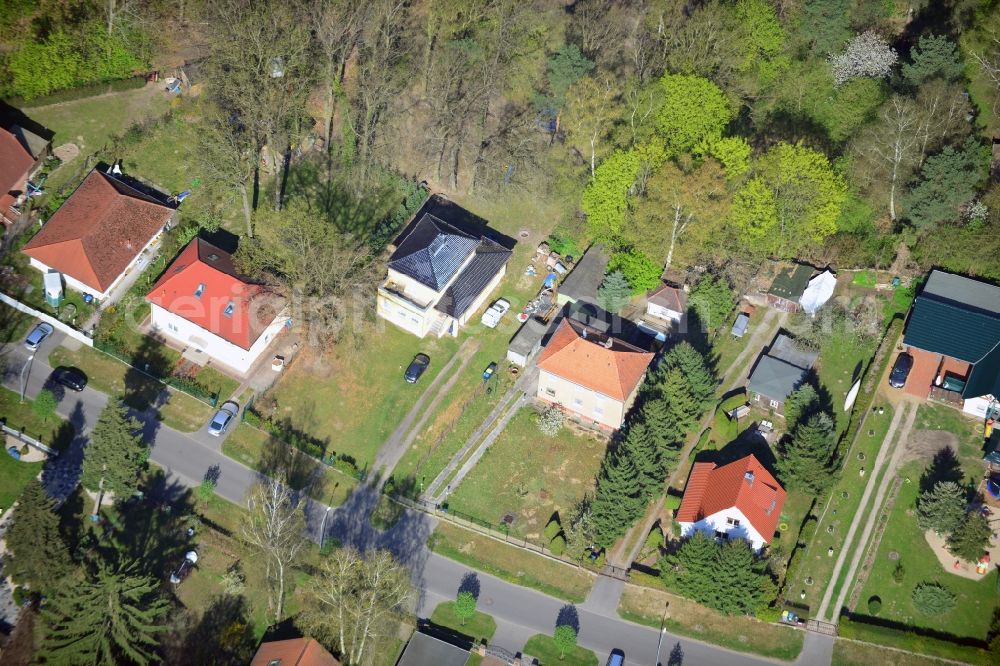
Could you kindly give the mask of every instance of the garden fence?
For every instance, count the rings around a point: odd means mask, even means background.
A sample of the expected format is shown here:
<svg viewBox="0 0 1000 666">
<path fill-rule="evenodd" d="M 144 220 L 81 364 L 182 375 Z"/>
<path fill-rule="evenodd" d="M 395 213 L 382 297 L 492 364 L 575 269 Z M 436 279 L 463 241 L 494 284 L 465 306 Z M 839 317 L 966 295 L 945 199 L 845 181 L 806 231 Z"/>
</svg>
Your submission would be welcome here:
<svg viewBox="0 0 1000 666">
<path fill-rule="evenodd" d="M 4 423 L 0 423 L 0 431 L 24 443 L 45 453 L 51 457 L 58 457 L 58 451 L 54 450 L 38 440 L 26 434 L 22 430 L 17 430 L 8 426 Z"/>
<path fill-rule="evenodd" d="M 140 368 L 129 354 L 105 341 L 99 340 L 91 340 L 91 346 L 95 349 L 124 363 L 133 369 L 152 379 L 186 394 L 213 407 L 217 405 L 219 398 L 218 394 L 210 392 L 198 385 L 188 380 L 172 376 L 162 377 L 155 375 L 146 368 Z"/>
<path fill-rule="evenodd" d="M 94 340 L 84 333 L 74 328 L 54 317 L 31 307 L 8 295 L 0 292 L 0 301 L 9 306 L 19 311 L 48 323 L 58 330 L 87 346 L 94 347 Z"/>
</svg>

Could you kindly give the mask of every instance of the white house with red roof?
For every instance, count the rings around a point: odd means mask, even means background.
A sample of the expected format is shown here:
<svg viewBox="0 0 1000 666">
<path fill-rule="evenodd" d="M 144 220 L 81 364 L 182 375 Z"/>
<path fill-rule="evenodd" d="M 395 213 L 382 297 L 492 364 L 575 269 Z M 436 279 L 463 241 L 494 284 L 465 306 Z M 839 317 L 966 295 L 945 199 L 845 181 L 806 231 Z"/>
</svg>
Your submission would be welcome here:
<svg viewBox="0 0 1000 666">
<path fill-rule="evenodd" d="M 747 540 L 756 551 L 771 541 L 777 527 L 786 494 L 783 488 L 752 454 L 722 466 L 709 462 L 696 462 L 692 468 L 681 504 L 676 516 L 683 536 L 689 536 L 698 531 L 721 538 L 742 538 Z"/>
<path fill-rule="evenodd" d="M 94 169 L 22 250 L 30 259 L 30 264 L 44 274 L 58 271 L 69 288 L 92 295 L 100 301 L 106 299 L 130 272 L 136 269 L 153 254 L 162 234 L 176 218 L 176 209 L 137 189 L 124 180 Z"/>
<path fill-rule="evenodd" d="M 230 254 L 197 237 L 183 249 L 145 297 L 151 306 L 151 332 L 202 354 L 239 374 L 245 374 L 290 321 L 283 313 L 285 300 L 266 286 L 255 283 L 240 275 Z"/>
<path fill-rule="evenodd" d="M 629 409 L 635 400 L 653 354 L 569 318 L 563 318 L 537 360 L 539 375 L 537 397 L 542 401 L 558 405 L 567 411 L 575 414 L 586 423 L 613 430 L 620 428 Z"/>
</svg>

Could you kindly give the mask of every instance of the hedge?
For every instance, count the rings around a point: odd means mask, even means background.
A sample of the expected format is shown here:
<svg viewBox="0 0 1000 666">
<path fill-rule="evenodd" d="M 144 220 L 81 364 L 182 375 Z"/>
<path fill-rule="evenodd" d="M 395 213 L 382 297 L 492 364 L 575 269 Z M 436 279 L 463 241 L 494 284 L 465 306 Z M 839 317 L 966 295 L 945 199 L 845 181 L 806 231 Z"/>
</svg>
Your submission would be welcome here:
<svg viewBox="0 0 1000 666">
<path fill-rule="evenodd" d="M 140 88 L 146 85 L 146 76 L 137 76 L 131 78 L 105 82 L 98 82 L 58 91 L 47 95 L 26 100 L 18 97 L 12 97 L 6 100 L 10 105 L 22 108 L 31 108 L 92 97 L 110 93 Z"/>
<path fill-rule="evenodd" d="M 364 480 L 365 476 L 351 457 L 326 450 L 323 444 L 314 438 L 262 416 L 254 410 L 250 405 L 243 412 L 243 421 L 249 425 L 264 431 L 280 441 L 310 456 L 319 460 L 324 464 L 358 480 Z"/>
<path fill-rule="evenodd" d="M 896 648 L 934 657 L 963 661 L 970 664 L 980 664 L 984 666 L 994 663 L 989 651 L 979 647 L 947 640 L 920 633 L 916 630 L 903 630 L 888 626 L 861 621 L 863 616 L 841 616 L 838 627 L 839 637 Z"/>
<path fill-rule="evenodd" d="M 132 355 L 119 341 L 112 339 L 94 339 L 94 348 L 121 361 L 145 374 L 212 406 L 216 406 L 218 399 L 218 394 L 209 391 L 195 381 L 187 378 L 170 375 L 163 377 L 154 372 L 155 368 L 151 367 L 147 370 L 139 368 Z"/>
</svg>

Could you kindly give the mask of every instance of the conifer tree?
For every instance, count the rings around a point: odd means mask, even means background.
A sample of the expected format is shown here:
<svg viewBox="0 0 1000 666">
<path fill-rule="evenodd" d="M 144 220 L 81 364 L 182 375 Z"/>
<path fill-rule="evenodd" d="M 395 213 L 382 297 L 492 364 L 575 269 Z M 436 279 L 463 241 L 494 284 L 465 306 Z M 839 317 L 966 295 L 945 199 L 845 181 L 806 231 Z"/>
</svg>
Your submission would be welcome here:
<svg viewBox="0 0 1000 666">
<path fill-rule="evenodd" d="M 660 458 L 656 442 L 649 432 L 645 423 L 640 420 L 630 427 L 624 439 L 621 444 L 619 453 L 630 458 L 636 469 L 641 490 L 641 495 L 644 501 L 656 494 L 663 484 L 663 469 L 660 463 Z"/>
<path fill-rule="evenodd" d="M 115 566 L 101 561 L 85 579 L 71 585 L 60 586 L 42 609 L 42 615 L 47 626 L 42 651 L 49 663 L 88 664 L 134 663 L 143 666 L 157 661 L 158 634 L 166 629 L 165 621 L 170 605 L 160 594 L 160 586 L 156 578 L 140 573 L 136 562 Z"/>
<path fill-rule="evenodd" d="M 819 398 L 816 389 L 810 384 L 806 383 L 791 393 L 785 401 L 784 412 L 786 423 L 793 427 L 799 423 L 808 419 L 815 411 L 819 402 Z"/>
<path fill-rule="evenodd" d="M 832 467 L 832 456 L 835 443 L 833 421 L 827 413 L 820 413 L 812 416 L 805 422 L 795 427 L 783 448 L 782 454 L 776 462 L 776 468 L 787 487 L 813 494 L 818 494 L 830 484 Z"/>
<path fill-rule="evenodd" d="M 917 521 L 920 528 L 924 530 L 931 529 L 940 534 L 950 534 L 958 528 L 965 518 L 966 512 L 966 504 L 965 493 L 959 484 L 951 481 L 939 481 L 930 489 L 921 494 L 917 502 Z"/>
<path fill-rule="evenodd" d="M 98 512 L 104 493 L 111 492 L 119 499 L 127 498 L 138 490 L 139 474 L 148 456 L 148 450 L 142 439 L 140 421 L 128 415 L 126 406 L 120 401 L 112 401 L 102 412 L 90 436 L 90 442 L 85 451 L 82 469 L 82 482 L 85 487 L 100 494 L 93 514 Z"/>
<path fill-rule="evenodd" d="M 642 511 L 644 503 L 638 470 L 630 457 L 622 454 L 620 448 L 607 457 L 603 466 L 596 493 L 591 509 L 591 525 L 595 541 L 602 546 L 610 546 L 621 536 Z"/>
<path fill-rule="evenodd" d="M 683 443 L 684 431 L 678 426 L 676 416 L 663 397 L 655 397 L 644 402 L 640 411 L 640 416 L 648 434 L 656 444 L 661 466 L 664 470 L 676 460 Z"/>
<path fill-rule="evenodd" d="M 701 408 L 698 402 L 691 392 L 684 374 L 678 369 L 669 369 L 664 375 L 660 389 L 663 400 L 672 414 L 675 425 L 678 431 L 685 433 L 694 427 L 701 412 Z"/>
<path fill-rule="evenodd" d="M 693 347 L 690 343 L 685 341 L 675 346 L 664 356 L 663 365 L 668 369 L 678 369 L 686 379 L 688 390 L 698 406 L 701 413 L 707 410 L 714 401 L 717 380 L 709 367 L 703 354 Z"/>
<path fill-rule="evenodd" d="M 977 511 L 966 515 L 962 521 L 947 539 L 948 550 L 954 555 L 969 562 L 977 562 L 989 546 L 992 530 L 986 518 Z"/>
<path fill-rule="evenodd" d="M 616 313 L 630 301 L 632 296 L 632 289 L 622 270 L 615 270 L 605 276 L 597 291 L 597 301 L 600 306 L 609 312 Z"/>
<path fill-rule="evenodd" d="M 7 552 L 4 558 L 4 571 L 19 583 L 26 583 L 33 591 L 44 592 L 51 590 L 70 569 L 71 563 L 67 547 L 59 533 L 59 517 L 54 511 L 55 501 L 48 496 L 40 481 L 32 479 L 25 487 L 13 512 L 11 524 L 5 535 Z"/>
</svg>

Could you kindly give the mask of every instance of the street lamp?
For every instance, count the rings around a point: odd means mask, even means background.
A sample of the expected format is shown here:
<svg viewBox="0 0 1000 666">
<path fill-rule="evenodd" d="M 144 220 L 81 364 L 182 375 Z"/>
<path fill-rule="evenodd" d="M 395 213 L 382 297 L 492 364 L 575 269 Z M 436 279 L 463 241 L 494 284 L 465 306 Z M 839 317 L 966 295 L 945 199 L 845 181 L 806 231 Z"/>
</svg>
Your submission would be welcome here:
<svg viewBox="0 0 1000 666">
<path fill-rule="evenodd" d="M 34 352 L 28 357 L 27 361 L 22 368 L 20 379 L 21 383 L 20 398 L 20 403 L 23 404 L 25 396 L 27 384 L 27 377 L 30 373 L 30 369 L 34 356 Z"/>
<path fill-rule="evenodd" d="M 661 618 L 661 624 L 656 653 L 656 660 L 653 666 L 659 666 L 660 652 L 663 638 L 666 632 L 665 621 L 669 606 L 669 602 L 665 602 L 665 606 L 663 614 Z"/>
<path fill-rule="evenodd" d="M 321 524 L 320 545 L 320 549 L 322 553 L 325 540 L 325 524 L 329 513 L 332 507 L 328 506 L 324 514 L 324 517 Z"/>
</svg>

